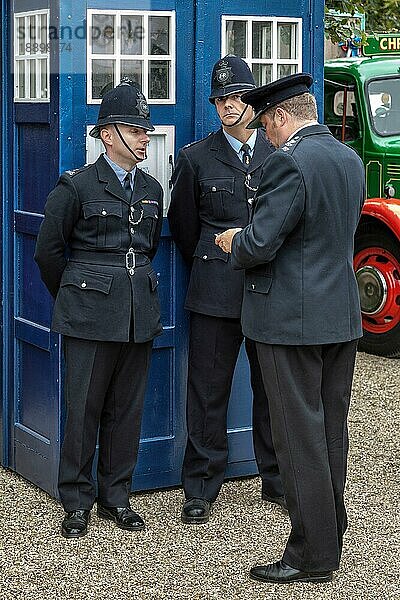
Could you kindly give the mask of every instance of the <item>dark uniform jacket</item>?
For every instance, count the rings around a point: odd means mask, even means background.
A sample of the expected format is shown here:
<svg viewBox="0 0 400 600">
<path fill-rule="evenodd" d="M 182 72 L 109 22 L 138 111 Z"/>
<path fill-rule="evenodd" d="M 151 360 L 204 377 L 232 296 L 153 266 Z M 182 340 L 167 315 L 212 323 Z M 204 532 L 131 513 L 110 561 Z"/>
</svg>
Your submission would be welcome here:
<svg viewBox="0 0 400 600">
<path fill-rule="evenodd" d="M 362 333 L 359 297 L 353 266 L 353 249 L 354 237 L 365 196 L 365 177 L 362 162 L 354 151 L 336 140 L 324 125 L 315 125 L 304 128 L 267 159 L 254 205 L 254 215 L 250 225 L 233 237 L 232 258 L 235 268 L 246 268 L 242 321 L 244 334 L 251 339 L 269 344 L 310 345 L 345 342 L 361 337 Z"/>
<path fill-rule="evenodd" d="M 144 342 L 152 339 L 162 331 L 157 287 L 158 281 L 151 262 L 158 245 L 162 225 L 163 197 L 162 188 L 154 178 L 137 168 L 131 202 L 115 173 L 102 155 L 95 163 L 74 171 L 68 171 L 62 174 L 54 190 L 49 194 L 45 208 L 45 217 L 38 235 L 35 257 L 40 269 L 42 279 L 55 300 L 52 325 L 54 331 L 73 337 L 102 341 L 128 341 L 133 331 L 134 342 Z M 127 267 L 133 265 L 133 256 L 136 263 L 133 274 L 129 274 Z M 140 221 L 137 225 L 129 224 L 130 211 L 133 221 Z"/>
<path fill-rule="evenodd" d="M 195 312 L 219 317 L 240 318 L 244 277 L 243 273 L 233 270 L 229 256 L 214 244 L 215 235 L 231 227 L 243 227 L 248 224 L 251 212 L 251 203 L 260 180 L 261 166 L 273 149 L 262 132 L 258 133 L 250 166 L 246 167 L 238 158 L 221 129 L 204 139 L 184 147 L 179 153 L 172 179 L 173 187 L 168 217 L 172 235 L 185 260 L 192 265 L 190 280 L 186 299 L 185 308 Z"/>
</svg>

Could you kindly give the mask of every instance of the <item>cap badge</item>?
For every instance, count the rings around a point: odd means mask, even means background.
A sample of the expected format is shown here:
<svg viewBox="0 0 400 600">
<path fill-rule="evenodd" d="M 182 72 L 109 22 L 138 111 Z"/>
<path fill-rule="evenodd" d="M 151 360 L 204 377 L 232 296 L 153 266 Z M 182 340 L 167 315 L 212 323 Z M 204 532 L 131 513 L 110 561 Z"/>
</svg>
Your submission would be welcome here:
<svg viewBox="0 0 400 600">
<path fill-rule="evenodd" d="M 220 67 L 216 70 L 215 77 L 218 83 L 224 86 L 229 83 L 231 83 L 233 76 L 232 69 L 226 61 L 221 61 L 218 66 Z"/>
<path fill-rule="evenodd" d="M 149 116 L 149 110 L 147 102 L 144 96 L 141 92 L 138 92 L 138 96 L 136 102 L 136 108 L 138 112 L 138 116 L 142 117 L 143 118 L 148 118 Z"/>
</svg>

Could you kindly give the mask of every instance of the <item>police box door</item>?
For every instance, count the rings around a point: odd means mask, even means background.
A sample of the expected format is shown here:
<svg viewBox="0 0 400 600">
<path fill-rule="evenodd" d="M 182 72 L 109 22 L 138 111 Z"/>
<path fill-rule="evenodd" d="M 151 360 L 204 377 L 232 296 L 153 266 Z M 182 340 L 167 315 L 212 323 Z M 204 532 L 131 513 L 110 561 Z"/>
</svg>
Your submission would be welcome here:
<svg viewBox="0 0 400 600">
<path fill-rule="evenodd" d="M 16 71 L 14 97 L 15 120 L 10 142 L 15 141 L 16 184 L 14 190 L 15 201 L 9 216 L 16 229 L 7 231 L 6 249 L 11 260 L 9 286 L 4 294 L 11 317 L 6 329 L 9 366 L 7 373 L 7 392 L 9 396 L 9 437 L 6 464 L 53 495 L 57 495 L 57 471 L 63 424 L 62 403 L 62 363 L 60 337 L 50 332 L 51 300 L 41 281 L 33 257 L 36 238 L 47 193 L 54 185 L 60 172 L 82 166 L 95 150 L 86 145 L 86 129 L 96 121 L 101 95 L 107 87 L 117 84 L 123 76 L 137 81 L 147 95 L 157 129 L 153 138 L 149 161 L 144 167 L 155 174 L 163 184 L 166 200 L 169 196 L 169 182 L 174 156 L 174 146 L 181 146 L 194 138 L 194 109 L 192 99 L 194 84 L 194 6 L 181 0 L 157 2 L 155 11 L 152 2 L 112 2 L 110 10 L 93 8 L 99 2 L 66 1 L 58 8 L 45 0 L 14 0 L 14 63 Z M 186 353 L 186 323 L 182 307 L 185 273 L 173 247 L 165 219 L 160 248 L 154 264 L 160 279 L 159 287 L 162 309 L 163 334 L 155 343 L 145 407 L 135 487 L 142 489 L 179 484 L 184 443 L 184 384 Z"/>
<path fill-rule="evenodd" d="M 305 70 L 316 74 L 317 86 L 322 82 L 323 54 L 323 2 L 316 0 L 311 3 L 307 0 L 281 2 L 276 0 L 265 2 L 250 0 L 245 3 L 239 0 L 215 2 L 211 13 L 208 0 L 201 0 L 197 3 L 196 22 L 196 36 L 198 51 L 196 61 L 196 88 L 199 92 L 195 95 L 196 109 L 196 139 L 200 138 L 219 126 L 215 108 L 207 101 L 210 73 L 213 65 L 218 58 L 227 54 L 235 54 L 246 60 L 253 72 L 257 85 L 263 85 L 281 77 Z M 255 472 L 251 430 L 251 395 L 247 361 L 242 348 L 235 374 L 229 408 L 228 423 L 229 454 L 227 476 L 245 475 Z M 207 40 L 203 45 L 199 40 Z"/>
</svg>

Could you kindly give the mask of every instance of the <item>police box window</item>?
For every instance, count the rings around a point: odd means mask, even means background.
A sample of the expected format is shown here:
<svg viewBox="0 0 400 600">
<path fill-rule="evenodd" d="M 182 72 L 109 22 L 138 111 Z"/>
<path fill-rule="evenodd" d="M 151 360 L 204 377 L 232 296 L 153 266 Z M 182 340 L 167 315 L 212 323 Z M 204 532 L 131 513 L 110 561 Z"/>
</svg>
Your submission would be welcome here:
<svg viewBox="0 0 400 600">
<path fill-rule="evenodd" d="M 49 68 L 50 64 L 49 31 L 48 25 L 49 15 L 49 10 L 39 10 L 21 13 L 16 13 L 14 17 L 14 101 L 19 102 L 48 102 L 50 97 L 49 86 Z"/>
<path fill-rule="evenodd" d="M 302 23 L 301 19 L 276 17 L 222 16 L 222 56 L 229 54 L 234 54 L 246 60 L 252 70 L 257 85 L 264 85 L 281 77 L 300 72 L 302 60 L 301 31 Z"/>
<path fill-rule="evenodd" d="M 171 104 L 175 102 L 175 11 L 108 11 L 88 10 L 87 28 L 88 54 L 88 103 L 100 103 L 103 94 L 124 79 L 136 82 L 150 103 Z"/>
</svg>

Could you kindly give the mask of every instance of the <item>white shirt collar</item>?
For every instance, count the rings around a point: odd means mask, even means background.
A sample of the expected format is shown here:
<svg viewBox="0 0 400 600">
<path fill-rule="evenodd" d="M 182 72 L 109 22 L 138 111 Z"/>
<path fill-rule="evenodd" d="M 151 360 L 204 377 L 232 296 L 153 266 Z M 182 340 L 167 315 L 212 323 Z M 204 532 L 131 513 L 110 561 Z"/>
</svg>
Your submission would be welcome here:
<svg viewBox="0 0 400 600">
<path fill-rule="evenodd" d="M 223 132 L 227 140 L 235 152 L 239 154 L 243 145 L 243 143 L 239 140 L 228 133 L 223 129 Z M 253 153 L 257 137 L 257 131 L 255 130 L 247 141 L 246 143 L 249 145 L 251 154 Z"/>
<path fill-rule="evenodd" d="M 105 152 L 103 155 L 105 159 L 113 170 L 117 176 L 122 186 L 124 185 L 124 180 L 128 172 L 119 165 L 113 161 L 109 157 Z M 131 187 L 133 190 L 135 176 L 136 172 L 136 165 L 130 172 L 131 173 L 131 177 L 130 184 L 131 182 Z"/>
</svg>

